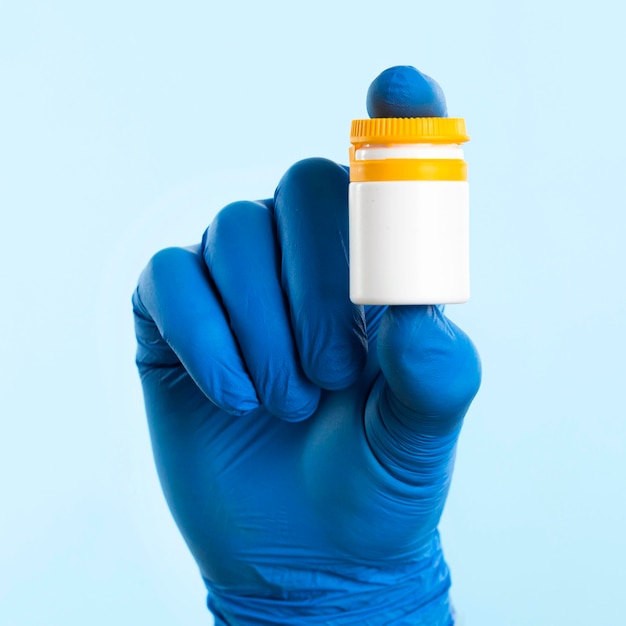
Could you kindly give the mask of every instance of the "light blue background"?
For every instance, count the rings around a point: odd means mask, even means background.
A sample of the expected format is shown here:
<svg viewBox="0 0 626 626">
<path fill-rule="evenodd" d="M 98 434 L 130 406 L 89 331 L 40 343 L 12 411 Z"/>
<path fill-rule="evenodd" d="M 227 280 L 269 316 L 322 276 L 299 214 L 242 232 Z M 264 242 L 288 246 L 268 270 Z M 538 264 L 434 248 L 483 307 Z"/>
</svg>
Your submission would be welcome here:
<svg viewBox="0 0 626 626">
<path fill-rule="evenodd" d="M 137 275 L 151 254 L 163 246 L 196 242 L 215 211 L 230 200 L 270 196 L 281 173 L 296 159 L 319 155 L 346 162 L 349 120 L 365 115 L 365 94 L 370 81 L 387 66 L 412 63 L 438 80 L 447 94 L 450 115 L 465 116 L 472 139 L 467 149 L 472 189 L 472 301 L 448 312 L 475 339 L 484 360 L 484 385 L 468 416 L 460 446 L 455 479 L 442 526 L 444 545 L 452 570 L 454 598 L 467 626 L 617 624 L 626 620 L 622 612 L 626 556 L 625 282 L 626 255 L 624 33 L 617 0 L 508 3 L 496 2 L 281 2 L 40 2 L 3 0 L 0 11 L 0 341 L 0 623 L 4 626 L 209 624 L 201 581 L 162 499 L 152 462 L 134 358 L 130 297 Z"/>
</svg>

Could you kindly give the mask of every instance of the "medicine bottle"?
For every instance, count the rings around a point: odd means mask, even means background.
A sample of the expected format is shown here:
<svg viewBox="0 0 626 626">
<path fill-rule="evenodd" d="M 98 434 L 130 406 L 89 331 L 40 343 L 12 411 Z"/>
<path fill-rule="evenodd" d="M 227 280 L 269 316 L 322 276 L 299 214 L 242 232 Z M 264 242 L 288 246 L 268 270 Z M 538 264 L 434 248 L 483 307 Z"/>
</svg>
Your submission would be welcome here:
<svg viewBox="0 0 626 626">
<path fill-rule="evenodd" d="M 350 298 L 356 304 L 438 304 L 466 302 L 469 298 L 469 194 L 466 165 L 461 144 L 469 140 L 463 118 L 375 118 L 353 121 L 351 131 L 349 204 L 350 250 Z"/>
</svg>

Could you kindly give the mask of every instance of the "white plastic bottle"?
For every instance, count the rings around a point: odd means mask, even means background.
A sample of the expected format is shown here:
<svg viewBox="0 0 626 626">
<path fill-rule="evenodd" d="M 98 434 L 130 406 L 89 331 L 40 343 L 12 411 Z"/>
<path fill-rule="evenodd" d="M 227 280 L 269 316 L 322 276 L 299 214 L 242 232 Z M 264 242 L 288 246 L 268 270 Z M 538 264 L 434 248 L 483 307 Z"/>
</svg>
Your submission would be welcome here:
<svg viewBox="0 0 626 626">
<path fill-rule="evenodd" d="M 351 132 L 349 210 L 350 230 L 350 299 L 357 304 L 438 304 L 466 302 L 469 298 L 469 193 L 466 164 L 461 146 L 468 139 L 463 118 L 376 118 L 353 121 Z"/>
</svg>

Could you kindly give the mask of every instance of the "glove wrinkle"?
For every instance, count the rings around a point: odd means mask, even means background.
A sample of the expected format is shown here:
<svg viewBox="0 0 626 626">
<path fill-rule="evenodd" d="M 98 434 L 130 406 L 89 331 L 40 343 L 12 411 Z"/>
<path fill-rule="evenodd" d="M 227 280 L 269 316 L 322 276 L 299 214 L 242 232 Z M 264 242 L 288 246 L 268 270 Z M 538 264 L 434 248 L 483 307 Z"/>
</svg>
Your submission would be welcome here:
<svg viewBox="0 0 626 626">
<path fill-rule="evenodd" d="M 312 567 L 299 568 L 297 557 L 286 563 L 283 558 L 256 567 L 258 574 L 267 581 L 266 591 L 259 595 L 250 589 L 240 594 L 230 588 L 224 588 L 203 577 L 208 591 L 208 606 L 217 618 L 216 624 L 241 624 L 247 626 L 266 624 L 283 624 L 287 626 L 333 624 L 344 626 L 365 624 L 373 626 L 394 625 L 449 626 L 452 622 L 452 608 L 447 597 L 451 582 L 448 568 L 443 558 L 438 534 L 434 532 L 422 554 L 407 562 L 378 565 L 337 563 L 320 561 Z M 280 593 L 267 592 L 271 589 L 280 589 Z"/>
<path fill-rule="evenodd" d="M 181 366 L 180 361 L 174 352 L 162 337 L 155 323 L 149 318 L 141 301 L 138 287 L 133 294 L 132 300 L 133 306 L 135 332 L 137 340 L 136 363 L 141 375 L 148 368 L 160 368 Z"/>
<path fill-rule="evenodd" d="M 367 404 L 365 414 L 365 435 L 374 456 L 386 472 L 408 488 L 403 492 L 412 509 L 420 515 L 430 511 L 433 515 L 429 522 L 432 527 L 436 527 L 445 502 L 453 471 L 456 444 L 461 428 L 460 424 L 456 429 L 444 436 L 418 432 L 406 426 L 389 405 L 389 392 L 382 378 L 376 382 Z"/>
</svg>

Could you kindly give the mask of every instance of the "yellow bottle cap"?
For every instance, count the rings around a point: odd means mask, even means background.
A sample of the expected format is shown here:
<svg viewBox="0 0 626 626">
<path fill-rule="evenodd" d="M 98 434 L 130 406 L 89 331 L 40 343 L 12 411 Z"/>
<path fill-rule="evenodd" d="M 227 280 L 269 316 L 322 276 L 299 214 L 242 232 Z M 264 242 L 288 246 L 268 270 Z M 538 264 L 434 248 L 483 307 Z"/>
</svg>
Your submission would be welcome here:
<svg viewBox="0 0 626 626">
<path fill-rule="evenodd" d="M 418 143 L 441 144 L 458 144 L 466 142 L 470 139 L 466 132 L 464 118 L 442 118 L 430 117 L 428 118 L 379 118 L 355 120 L 352 122 L 350 140 L 356 148 L 369 144 L 413 144 Z"/>
</svg>

